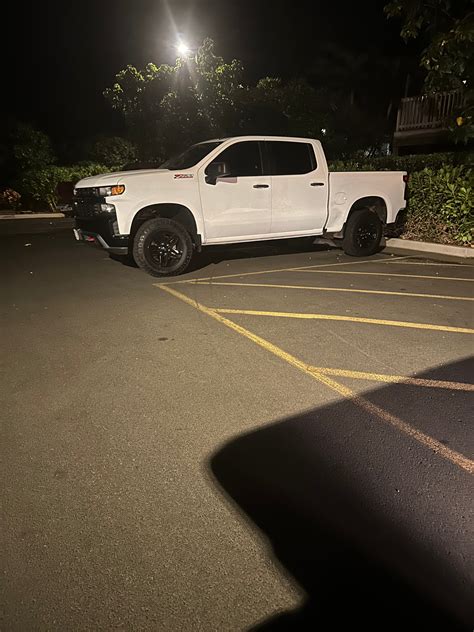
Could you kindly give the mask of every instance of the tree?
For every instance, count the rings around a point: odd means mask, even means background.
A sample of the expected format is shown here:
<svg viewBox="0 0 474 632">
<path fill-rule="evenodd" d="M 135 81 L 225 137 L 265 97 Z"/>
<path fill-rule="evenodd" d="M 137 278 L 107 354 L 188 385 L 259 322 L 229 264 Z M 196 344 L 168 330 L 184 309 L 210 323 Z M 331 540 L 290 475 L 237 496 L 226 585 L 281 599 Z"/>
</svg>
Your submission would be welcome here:
<svg viewBox="0 0 474 632">
<path fill-rule="evenodd" d="M 29 124 L 19 123 L 14 131 L 12 139 L 13 157 L 17 171 L 21 172 L 44 167 L 54 163 L 55 159 L 51 141 L 47 135 Z"/>
<path fill-rule="evenodd" d="M 136 147 L 128 140 L 117 136 L 109 137 L 104 136 L 96 139 L 93 145 L 91 153 L 91 157 L 95 162 L 107 165 L 109 167 L 121 167 L 136 160 Z"/>
<path fill-rule="evenodd" d="M 28 170 L 42 168 L 54 164 L 56 160 L 51 141 L 47 135 L 29 124 L 22 123 L 11 117 L 2 117 L 0 121 L 0 184 L 4 186 L 11 186 L 12 182 L 22 173 Z"/>
<path fill-rule="evenodd" d="M 243 85 L 243 67 L 240 61 L 234 60 L 227 64 L 222 57 L 215 55 L 214 50 L 214 43 L 210 38 L 206 38 L 197 53 L 195 60 L 195 76 L 196 82 L 195 89 L 202 113 L 206 118 L 212 132 L 218 135 L 232 133 L 240 113 L 240 108 L 245 89 Z"/>
<path fill-rule="evenodd" d="M 133 137 L 139 146 L 143 158 L 151 160 L 161 160 L 177 149 L 210 136 L 223 135 L 235 126 L 237 99 L 236 94 L 244 89 L 241 83 L 242 67 L 237 60 L 227 63 L 214 53 L 214 42 L 206 38 L 194 57 L 178 58 L 174 66 L 149 64 L 141 71 L 130 65 L 117 74 L 115 84 L 103 92 L 113 108 L 122 113 Z"/>
<path fill-rule="evenodd" d="M 397 17 L 402 19 L 401 36 L 406 40 L 422 37 L 426 44 L 421 56 L 420 65 L 426 70 L 425 93 L 432 93 L 449 90 L 461 90 L 464 94 L 464 105 L 452 115 L 448 122 L 458 137 L 466 141 L 474 136 L 473 113 L 474 94 L 473 85 L 474 55 L 474 12 L 468 10 L 472 4 L 467 0 L 458 0 L 454 2 L 450 0 L 393 0 L 385 6 L 385 12 L 389 18 Z"/>
<path fill-rule="evenodd" d="M 206 39 L 195 55 L 184 58 L 178 58 L 174 66 L 149 64 L 141 71 L 130 65 L 116 75 L 116 83 L 104 93 L 114 109 L 122 113 L 131 136 L 138 145 L 142 160 L 158 162 L 177 150 L 196 142 L 214 137 L 248 134 L 267 134 L 324 137 L 332 157 L 347 156 L 357 150 L 377 151 L 384 138 L 386 121 L 373 115 L 356 91 L 358 74 L 354 77 L 354 64 L 358 67 L 365 64 L 365 56 L 349 64 L 351 54 L 346 51 L 347 72 L 340 72 L 337 84 L 326 87 L 316 87 L 304 79 L 296 78 L 285 83 L 279 77 L 264 77 L 254 86 L 245 85 L 243 65 L 237 60 L 227 62 L 215 53 L 213 40 Z M 348 93 L 348 75 L 352 86 Z"/>
</svg>

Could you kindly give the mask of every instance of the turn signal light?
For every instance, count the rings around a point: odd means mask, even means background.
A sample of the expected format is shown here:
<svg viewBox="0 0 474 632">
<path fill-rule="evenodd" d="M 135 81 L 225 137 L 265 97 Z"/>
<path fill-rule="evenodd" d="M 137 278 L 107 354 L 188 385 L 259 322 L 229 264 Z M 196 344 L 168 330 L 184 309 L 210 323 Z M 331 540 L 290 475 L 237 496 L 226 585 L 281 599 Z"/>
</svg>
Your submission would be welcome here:
<svg viewBox="0 0 474 632">
<path fill-rule="evenodd" d="M 111 187 L 111 195 L 119 195 L 123 194 L 125 190 L 125 186 L 123 185 L 118 185 Z"/>
</svg>

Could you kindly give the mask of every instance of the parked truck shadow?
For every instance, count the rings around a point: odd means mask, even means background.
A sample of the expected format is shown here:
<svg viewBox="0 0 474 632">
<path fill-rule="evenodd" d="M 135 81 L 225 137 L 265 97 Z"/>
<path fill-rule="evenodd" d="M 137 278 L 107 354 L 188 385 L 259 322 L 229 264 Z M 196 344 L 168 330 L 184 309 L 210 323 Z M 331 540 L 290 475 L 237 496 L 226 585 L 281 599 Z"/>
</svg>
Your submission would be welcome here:
<svg viewBox="0 0 474 632">
<path fill-rule="evenodd" d="M 252 259 L 284 255 L 289 255 L 301 253 L 324 252 L 332 248 L 329 244 L 321 243 L 313 244 L 310 238 L 297 239 L 275 240 L 265 242 L 255 242 L 217 246 L 212 246 L 204 248 L 201 253 L 197 253 L 193 258 L 187 272 L 200 270 L 227 261 L 232 261 L 242 259 Z"/>
<path fill-rule="evenodd" d="M 347 400 L 278 422 L 232 440 L 213 456 L 210 463 L 211 472 L 233 509 L 238 508 L 267 536 L 277 560 L 307 594 L 304 605 L 296 611 L 283 613 L 257 626 L 255 630 L 352 630 L 422 630 L 451 631 L 472 629 L 473 614 L 467 558 L 472 551 L 469 536 L 469 474 L 379 420 L 372 418 Z M 430 389 L 429 405 L 422 404 L 417 390 L 412 387 L 394 385 L 367 393 L 367 398 L 423 429 L 429 419 L 431 433 L 444 443 L 451 424 L 453 406 L 470 418 L 466 392 L 455 392 L 455 400 L 443 390 Z M 467 379 L 467 365 L 464 361 L 428 372 L 424 377 L 435 379 Z M 469 429 L 455 430 L 453 442 L 465 448 L 463 440 Z"/>
<path fill-rule="evenodd" d="M 277 240 L 266 242 L 254 242 L 243 244 L 232 244 L 220 246 L 211 246 L 203 248 L 202 252 L 194 254 L 186 273 L 191 273 L 211 267 L 227 261 L 232 261 L 242 259 L 252 259 L 300 253 L 322 252 L 331 249 L 330 245 L 322 243 L 313 245 L 307 237 L 303 239 L 297 239 Z M 138 267 L 131 256 L 124 256 L 109 254 L 112 259 L 130 267 Z"/>
</svg>

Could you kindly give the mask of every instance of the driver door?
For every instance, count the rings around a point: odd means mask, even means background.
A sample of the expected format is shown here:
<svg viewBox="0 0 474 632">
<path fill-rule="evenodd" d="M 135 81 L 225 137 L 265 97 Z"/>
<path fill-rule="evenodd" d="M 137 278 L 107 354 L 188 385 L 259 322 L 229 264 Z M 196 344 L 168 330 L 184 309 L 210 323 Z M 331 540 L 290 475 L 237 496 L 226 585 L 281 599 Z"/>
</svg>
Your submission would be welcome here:
<svg viewBox="0 0 474 632">
<path fill-rule="evenodd" d="M 205 243 L 248 240 L 270 234 L 271 228 L 271 177 L 263 175 L 261 141 L 238 141 L 224 149 L 199 171 L 199 183 L 205 228 Z M 216 177 L 216 173 L 222 174 Z"/>
</svg>

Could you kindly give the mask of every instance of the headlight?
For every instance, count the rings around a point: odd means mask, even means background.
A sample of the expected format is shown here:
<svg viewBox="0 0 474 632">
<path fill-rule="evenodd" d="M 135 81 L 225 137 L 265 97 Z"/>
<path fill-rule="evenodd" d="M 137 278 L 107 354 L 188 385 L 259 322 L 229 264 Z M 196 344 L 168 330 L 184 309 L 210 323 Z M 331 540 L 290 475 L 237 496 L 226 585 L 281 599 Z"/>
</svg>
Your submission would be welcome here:
<svg viewBox="0 0 474 632">
<path fill-rule="evenodd" d="M 125 192 L 125 185 L 116 185 L 112 186 L 102 187 L 96 188 L 96 194 L 100 197 L 105 197 L 121 195 Z"/>
</svg>

